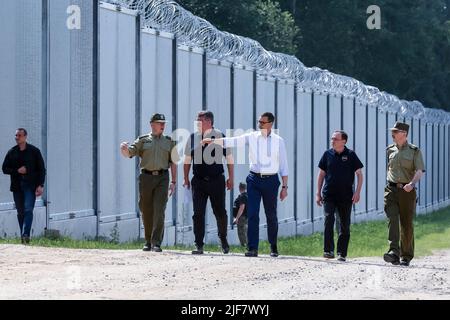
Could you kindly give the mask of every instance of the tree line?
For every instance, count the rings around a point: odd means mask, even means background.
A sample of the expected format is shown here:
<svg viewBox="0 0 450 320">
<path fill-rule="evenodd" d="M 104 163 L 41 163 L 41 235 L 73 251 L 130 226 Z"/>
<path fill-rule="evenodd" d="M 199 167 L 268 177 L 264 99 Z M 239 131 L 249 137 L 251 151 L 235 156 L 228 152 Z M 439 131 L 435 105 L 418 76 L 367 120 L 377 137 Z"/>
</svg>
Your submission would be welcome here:
<svg viewBox="0 0 450 320">
<path fill-rule="evenodd" d="M 181 5 L 193 13 L 208 20 L 219 29 L 257 40 L 265 48 L 271 51 L 287 53 L 296 56 L 308 67 L 316 66 L 336 73 L 353 77 L 367 84 L 396 95 L 403 100 L 419 100 L 427 107 L 444 109 L 450 111 L 450 0 L 265 0 L 177 0 Z M 380 9 L 380 29 L 369 29 L 366 23 L 371 15 L 366 9 L 371 5 L 377 5 Z"/>
</svg>

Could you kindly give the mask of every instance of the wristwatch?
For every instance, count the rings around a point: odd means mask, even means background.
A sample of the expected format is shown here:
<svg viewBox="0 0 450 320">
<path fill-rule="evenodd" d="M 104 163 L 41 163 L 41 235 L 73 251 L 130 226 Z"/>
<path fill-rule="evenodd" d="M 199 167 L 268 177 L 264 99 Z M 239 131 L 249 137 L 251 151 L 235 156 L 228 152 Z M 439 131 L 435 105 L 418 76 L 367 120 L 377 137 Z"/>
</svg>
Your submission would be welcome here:
<svg viewBox="0 0 450 320">
<path fill-rule="evenodd" d="M 282 186 L 283 189 L 288 189 L 288 186 Z"/>
</svg>

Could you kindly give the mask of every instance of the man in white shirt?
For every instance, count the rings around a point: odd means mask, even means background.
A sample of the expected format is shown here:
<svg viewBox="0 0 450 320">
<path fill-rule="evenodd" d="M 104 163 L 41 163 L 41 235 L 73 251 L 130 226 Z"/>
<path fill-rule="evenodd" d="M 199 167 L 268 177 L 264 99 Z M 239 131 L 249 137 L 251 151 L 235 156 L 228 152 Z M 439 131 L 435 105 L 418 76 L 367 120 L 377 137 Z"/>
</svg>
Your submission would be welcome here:
<svg viewBox="0 0 450 320">
<path fill-rule="evenodd" d="M 283 138 L 273 132 L 272 129 L 275 119 L 274 114 L 267 112 L 262 114 L 258 122 L 259 131 L 253 132 L 236 137 L 217 139 L 205 139 L 201 142 L 205 144 L 216 143 L 226 148 L 233 147 L 244 147 L 246 144 L 249 148 L 250 173 L 246 180 L 247 184 L 248 202 L 247 212 L 248 220 L 248 250 L 245 255 L 249 257 L 257 257 L 258 253 L 259 235 L 259 211 L 262 198 L 267 220 L 268 234 L 268 240 L 271 246 L 271 257 L 278 257 L 277 240 L 278 227 L 277 210 L 277 197 L 280 184 L 278 174 L 280 174 L 282 179 L 282 188 L 280 194 L 280 200 L 282 201 L 287 197 L 288 179 L 288 167 L 286 149 Z"/>
</svg>

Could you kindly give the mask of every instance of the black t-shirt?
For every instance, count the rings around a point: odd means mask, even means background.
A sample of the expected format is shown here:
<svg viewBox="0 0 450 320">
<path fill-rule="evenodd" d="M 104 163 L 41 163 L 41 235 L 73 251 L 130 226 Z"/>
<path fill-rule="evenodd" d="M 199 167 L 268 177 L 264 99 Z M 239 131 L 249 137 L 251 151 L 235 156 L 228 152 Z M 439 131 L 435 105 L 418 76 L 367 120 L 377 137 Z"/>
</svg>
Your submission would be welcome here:
<svg viewBox="0 0 450 320">
<path fill-rule="evenodd" d="M 326 172 L 325 181 L 322 192 L 324 199 L 329 199 L 337 201 L 352 202 L 353 188 L 355 177 L 355 171 L 364 167 L 360 160 L 357 156 L 355 152 L 345 147 L 344 151 L 340 154 L 336 153 L 334 149 L 327 150 L 323 155 L 319 163 L 318 167 Z"/>
<path fill-rule="evenodd" d="M 233 217 L 237 218 L 237 215 L 239 208 L 242 204 L 245 204 L 245 206 L 242 216 L 247 216 L 247 205 L 248 197 L 247 192 L 243 192 L 245 193 L 238 194 L 240 195 L 235 199 L 233 207 Z"/>
<path fill-rule="evenodd" d="M 222 159 L 232 152 L 230 149 L 226 149 L 216 144 L 211 144 L 202 146 L 200 141 L 204 138 L 222 138 L 226 136 L 217 129 L 213 129 L 211 132 L 203 136 L 200 134 L 192 134 L 188 140 L 185 149 L 185 155 L 192 157 L 193 165 L 193 173 L 195 177 L 203 178 L 206 177 L 213 177 L 224 173 L 224 169 Z"/>
<path fill-rule="evenodd" d="M 21 150 L 19 148 L 18 152 L 17 163 L 18 168 L 25 166 L 26 161 L 27 149 Z"/>
</svg>

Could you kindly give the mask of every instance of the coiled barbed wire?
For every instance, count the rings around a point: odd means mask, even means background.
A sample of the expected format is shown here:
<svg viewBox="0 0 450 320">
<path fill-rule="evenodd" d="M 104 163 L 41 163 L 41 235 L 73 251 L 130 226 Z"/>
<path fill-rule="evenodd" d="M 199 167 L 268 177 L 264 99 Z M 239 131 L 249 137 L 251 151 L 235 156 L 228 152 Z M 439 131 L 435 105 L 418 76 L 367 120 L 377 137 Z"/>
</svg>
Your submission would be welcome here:
<svg viewBox="0 0 450 320">
<path fill-rule="evenodd" d="M 180 44 L 192 47 L 198 47 L 204 49 L 208 58 L 226 61 L 236 64 L 254 68 L 257 72 L 280 78 L 286 78 L 295 80 L 299 87 L 316 91 L 333 93 L 345 96 L 353 96 L 365 103 L 376 105 L 384 112 L 397 112 L 408 118 L 424 118 L 428 122 L 450 123 L 450 113 L 444 111 L 426 108 L 418 101 L 406 101 L 386 92 L 381 92 L 378 88 L 366 85 L 360 81 L 350 77 L 333 73 L 329 71 L 315 67 L 305 67 L 303 63 L 294 56 L 281 53 L 275 53 L 264 49 L 260 43 L 252 39 L 236 35 L 219 30 L 206 20 L 196 16 L 172 0 L 103 0 L 107 2 L 125 8 L 138 11 L 141 16 L 142 26 L 174 34 Z"/>
</svg>

